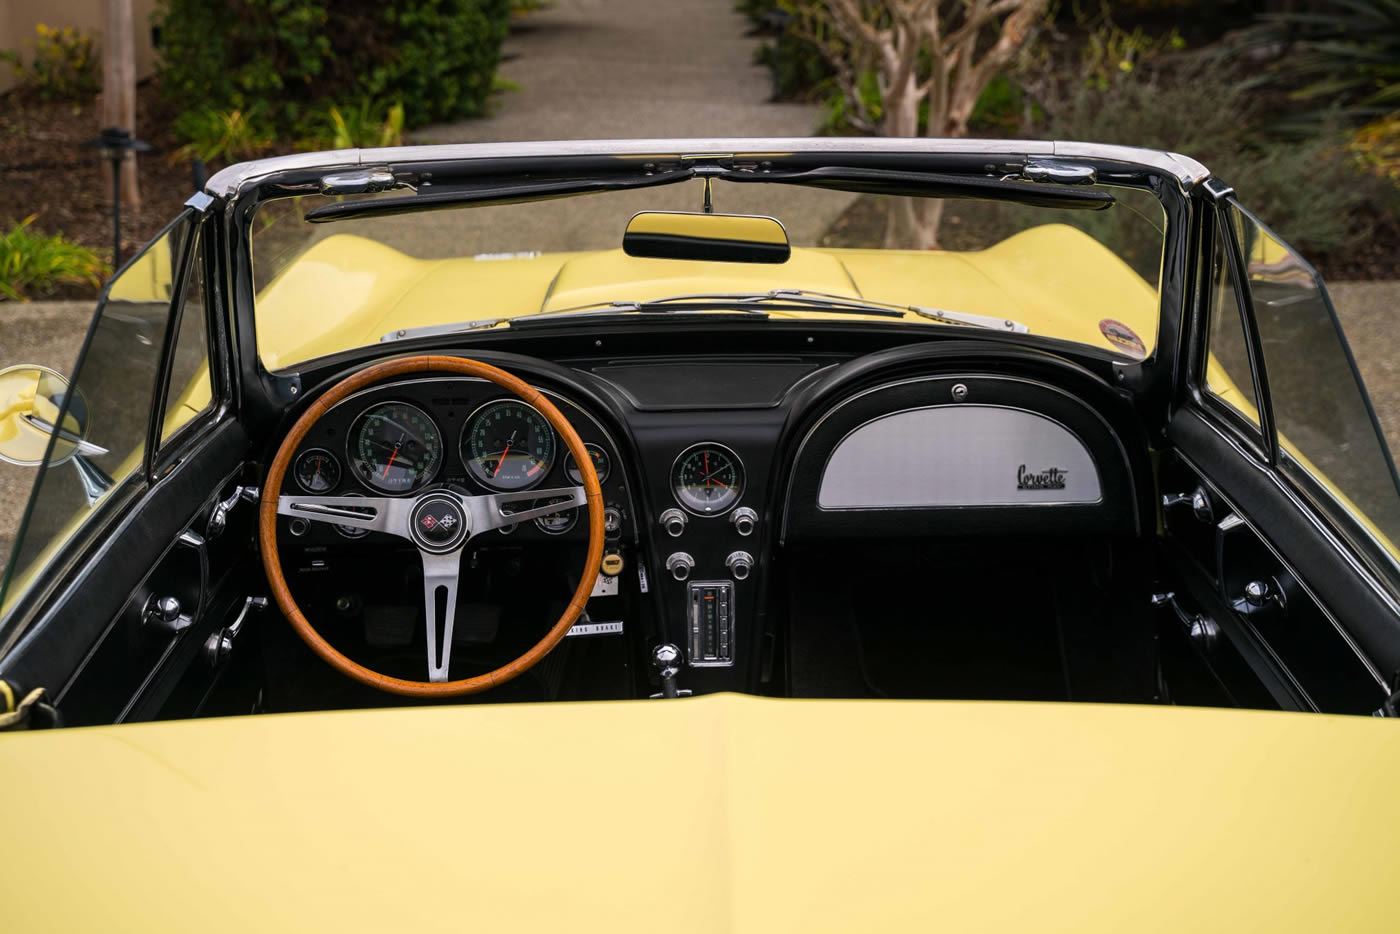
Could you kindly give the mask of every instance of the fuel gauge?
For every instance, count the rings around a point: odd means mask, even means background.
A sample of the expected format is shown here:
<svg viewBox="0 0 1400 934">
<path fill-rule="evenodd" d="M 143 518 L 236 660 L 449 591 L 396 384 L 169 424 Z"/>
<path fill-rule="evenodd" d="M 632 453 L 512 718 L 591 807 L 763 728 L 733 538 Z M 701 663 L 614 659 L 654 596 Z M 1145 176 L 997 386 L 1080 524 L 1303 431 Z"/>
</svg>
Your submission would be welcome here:
<svg viewBox="0 0 1400 934">
<path fill-rule="evenodd" d="M 341 466 L 335 456 L 323 449 L 314 448 L 306 451 L 299 455 L 294 466 L 294 473 L 297 483 L 307 492 L 313 494 L 324 494 L 334 489 L 339 485 L 341 477 Z"/>
</svg>

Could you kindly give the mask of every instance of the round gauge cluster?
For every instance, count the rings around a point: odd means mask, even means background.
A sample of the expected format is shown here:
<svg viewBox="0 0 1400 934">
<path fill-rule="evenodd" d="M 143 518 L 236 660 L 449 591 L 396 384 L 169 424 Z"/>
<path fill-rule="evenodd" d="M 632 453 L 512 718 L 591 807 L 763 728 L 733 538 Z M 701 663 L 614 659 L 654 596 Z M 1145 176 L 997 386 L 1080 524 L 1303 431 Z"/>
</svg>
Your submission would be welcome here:
<svg viewBox="0 0 1400 934">
<path fill-rule="evenodd" d="M 327 450 L 314 448 L 305 451 L 298 456 L 294 465 L 294 476 L 299 486 L 307 492 L 313 494 L 325 494 L 336 488 L 340 482 L 342 474 L 339 460 Z"/>
<path fill-rule="evenodd" d="M 485 486 L 499 491 L 516 491 L 530 488 L 546 476 L 554 463 L 556 442 L 552 428 L 541 413 L 523 401 L 507 399 L 489 403 L 477 410 L 468 420 L 461 438 L 461 455 L 472 477 Z"/>
<path fill-rule="evenodd" d="M 371 407 L 357 417 L 350 430 L 349 453 L 351 467 L 358 478 L 373 489 L 392 494 L 410 492 L 424 485 L 435 475 L 442 460 L 443 448 L 441 435 L 435 423 L 422 409 L 406 403 L 390 402 Z"/>
<path fill-rule="evenodd" d="M 672 492 L 678 503 L 689 512 L 703 516 L 721 515 L 738 503 L 743 493 L 745 480 L 742 462 L 734 452 L 725 446 L 707 441 L 688 448 L 676 460 L 671 473 Z"/>
<path fill-rule="evenodd" d="M 599 484 L 605 483 L 610 475 L 610 459 L 604 450 L 597 445 L 590 442 L 584 445 L 591 459 Z M 571 482 L 578 484 L 583 483 L 583 477 L 572 454 L 566 452 L 565 465 L 565 473 Z"/>
</svg>

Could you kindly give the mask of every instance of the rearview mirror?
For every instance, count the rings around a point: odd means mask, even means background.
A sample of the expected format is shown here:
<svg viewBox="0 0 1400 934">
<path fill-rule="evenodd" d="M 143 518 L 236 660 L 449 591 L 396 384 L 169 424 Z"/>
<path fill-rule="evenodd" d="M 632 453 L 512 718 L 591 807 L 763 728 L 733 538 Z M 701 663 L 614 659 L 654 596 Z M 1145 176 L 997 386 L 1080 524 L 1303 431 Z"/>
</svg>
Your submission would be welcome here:
<svg viewBox="0 0 1400 934">
<path fill-rule="evenodd" d="M 643 212 L 633 216 L 626 229 L 623 240 L 623 250 L 629 256 L 651 258 L 730 262 L 782 264 L 790 258 L 791 248 L 785 229 L 778 220 L 767 216 L 668 212 Z"/>
<path fill-rule="evenodd" d="M 53 463 L 61 463 L 76 454 L 106 454 L 106 450 L 85 440 L 87 431 L 87 407 L 80 395 L 73 398 L 60 426 L 58 422 L 65 399 L 70 390 L 68 380 L 52 369 L 36 365 L 17 365 L 0 370 L 0 460 L 20 466 L 37 466 L 42 463 L 51 435 L 58 434 Z"/>
</svg>

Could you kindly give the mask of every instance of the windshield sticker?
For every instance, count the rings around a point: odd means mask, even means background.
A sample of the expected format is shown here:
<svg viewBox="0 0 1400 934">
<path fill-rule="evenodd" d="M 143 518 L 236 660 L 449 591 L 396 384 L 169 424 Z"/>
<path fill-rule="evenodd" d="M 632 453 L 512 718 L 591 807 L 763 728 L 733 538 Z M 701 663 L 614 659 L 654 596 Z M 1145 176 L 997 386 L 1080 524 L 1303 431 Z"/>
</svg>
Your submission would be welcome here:
<svg viewBox="0 0 1400 934">
<path fill-rule="evenodd" d="M 1140 359 L 1146 356 L 1146 349 L 1144 343 L 1133 330 L 1123 323 L 1113 319 L 1102 319 L 1099 323 L 1099 328 L 1106 340 L 1117 348 L 1134 357 Z"/>
</svg>

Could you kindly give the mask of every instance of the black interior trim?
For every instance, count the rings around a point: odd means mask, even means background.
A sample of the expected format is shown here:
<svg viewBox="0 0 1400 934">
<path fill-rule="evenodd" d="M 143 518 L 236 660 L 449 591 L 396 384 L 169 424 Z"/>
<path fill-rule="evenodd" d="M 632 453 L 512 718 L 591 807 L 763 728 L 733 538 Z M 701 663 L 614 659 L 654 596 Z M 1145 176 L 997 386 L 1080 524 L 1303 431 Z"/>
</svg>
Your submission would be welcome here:
<svg viewBox="0 0 1400 934">
<path fill-rule="evenodd" d="M 1290 566 L 1306 569 L 1308 584 L 1381 672 L 1400 671 L 1400 607 L 1348 552 L 1344 542 L 1328 537 L 1323 520 L 1297 501 L 1268 466 L 1245 458 L 1202 413 L 1189 408 L 1177 412 L 1169 428 L 1169 438 L 1232 500 L 1256 527 L 1269 529 L 1271 543 Z"/>
<path fill-rule="evenodd" d="M 226 476 L 244 460 L 248 451 L 248 438 L 239 422 L 227 418 L 163 479 L 154 484 L 115 526 L 94 537 L 71 571 L 56 586 L 53 598 L 45 605 L 24 638 L 5 659 L 2 676 L 25 684 L 46 686 L 57 698 L 71 684 L 81 665 L 130 599 L 132 583 L 142 581 L 167 551 L 176 546 L 177 537 L 211 495 L 210 478 Z"/>
</svg>

